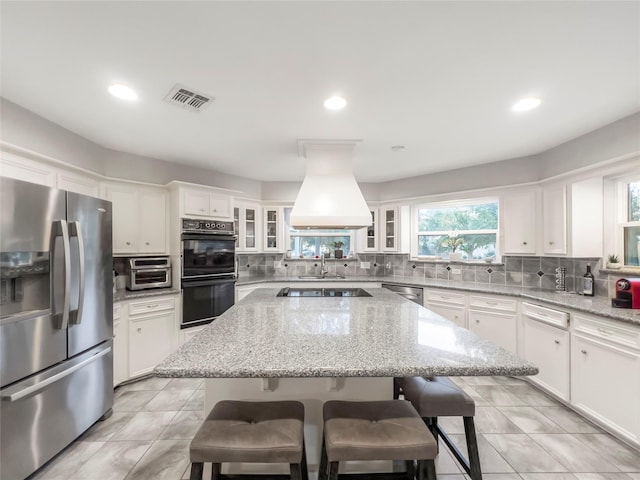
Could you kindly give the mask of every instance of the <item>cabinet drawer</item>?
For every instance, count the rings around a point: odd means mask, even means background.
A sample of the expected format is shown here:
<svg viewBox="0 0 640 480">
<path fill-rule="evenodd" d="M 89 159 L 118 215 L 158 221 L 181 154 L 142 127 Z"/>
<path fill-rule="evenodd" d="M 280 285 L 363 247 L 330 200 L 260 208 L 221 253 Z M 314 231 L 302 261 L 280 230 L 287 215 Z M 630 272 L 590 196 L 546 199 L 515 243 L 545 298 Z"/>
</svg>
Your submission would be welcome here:
<svg viewBox="0 0 640 480">
<path fill-rule="evenodd" d="M 429 288 L 426 292 L 426 296 L 427 300 L 453 304 L 464 305 L 465 303 L 465 295 L 463 294 L 445 292 L 434 290 L 429 290 Z"/>
<path fill-rule="evenodd" d="M 469 298 L 469 306 L 479 308 L 497 310 L 502 311 L 515 312 L 517 308 L 517 304 L 516 300 L 484 296 L 471 295 Z"/>
<path fill-rule="evenodd" d="M 614 322 L 594 317 L 589 317 L 579 314 L 573 314 L 573 330 L 605 341 L 609 343 L 640 350 L 640 328 L 636 328 L 632 326 L 621 325 Z"/>
<path fill-rule="evenodd" d="M 172 297 L 160 297 L 152 300 L 138 301 L 130 303 L 129 308 L 129 312 L 130 316 L 137 315 L 166 310 L 170 310 L 175 308 L 175 299 Z"/>
<path fill-rule="evenodd" d="M 544 307 L 526 302 L 522 303 L 522 314 L 527 317 L 546 323 L 553 326 L 566 329 L 569 324 L 569 313 Z"/>
</svg>

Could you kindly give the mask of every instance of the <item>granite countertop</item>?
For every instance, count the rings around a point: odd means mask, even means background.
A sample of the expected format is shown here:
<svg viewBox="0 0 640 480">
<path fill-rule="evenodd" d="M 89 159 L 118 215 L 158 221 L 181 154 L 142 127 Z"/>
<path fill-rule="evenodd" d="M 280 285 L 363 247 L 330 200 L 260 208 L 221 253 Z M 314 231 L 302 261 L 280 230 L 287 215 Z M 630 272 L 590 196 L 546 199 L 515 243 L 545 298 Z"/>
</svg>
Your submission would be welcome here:
<svg viewBox="0 0 640 480">
<path fill-rule="evenodd" d="M 179 294 L 181 290 L 173 288 L 169 287 L 170 288 L 162 288 L 143 290 L 134 291 L 130 291 L 126 289 L 118 289 L 113 297 L 114 304 L 115 303 L 127 300 L 149 297 L 164 295 L 170 295 Z"/>
<path fill-rule="evenodd" d="M 276 297 L 278 288 L 260 288 L 244 298 L 155 368 L 155 375 L 167 377 L 252 378 L 319 377 L 381 377 L 427 375 L 454 375 L 471 376 L 494 375 L 535 375 L 538 371 L 534 365 L 438 315 L 387 290 L 378 288 L 365 289 L 373 296 L 361 298 L 345 297 L 322 298 Z"/>
<path fill-rule="evenodd" d="M 469 292 L 503 295 L 517 297 L 535 302 L 542 302 L 546 304 L 592 314 L 640 326 L 640 310 L 615 308 L 611 307 L 611 300 L 607 297 L 585 297 L 581 295 L 568 293 L 558 293 L 551 291 L 491 284 L 487 284 L 431 279 L 408 279 L 404 277 L 382 276 L 348 276 L 342 279 L 331 278 L 321 279 L 302 279 L 295 277 L 284 277 L 273 276 L 269 277 L 255 277 L 239 278 L 237 285 L 241 286 L 259 283 L 286 282 L 372 282 L 424 287 L 434 287 Z"/>
</svg>

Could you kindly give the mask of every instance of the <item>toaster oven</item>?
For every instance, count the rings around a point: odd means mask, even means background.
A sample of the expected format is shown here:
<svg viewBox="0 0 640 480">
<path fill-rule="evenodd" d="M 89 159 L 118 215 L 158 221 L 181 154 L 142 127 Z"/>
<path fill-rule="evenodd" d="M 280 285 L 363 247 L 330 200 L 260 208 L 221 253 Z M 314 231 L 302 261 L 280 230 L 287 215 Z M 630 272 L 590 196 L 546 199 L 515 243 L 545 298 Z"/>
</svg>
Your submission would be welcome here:
<svg viewBox="0 0 640 480">
<path fill-rule="evenodd" d="M 171 287 L 171 265 L 169 257 L 142 257 L 140 258 L 130 258 L 126 265 L 126 288 L 129 290 L 138 290 Z"/>
</svg>

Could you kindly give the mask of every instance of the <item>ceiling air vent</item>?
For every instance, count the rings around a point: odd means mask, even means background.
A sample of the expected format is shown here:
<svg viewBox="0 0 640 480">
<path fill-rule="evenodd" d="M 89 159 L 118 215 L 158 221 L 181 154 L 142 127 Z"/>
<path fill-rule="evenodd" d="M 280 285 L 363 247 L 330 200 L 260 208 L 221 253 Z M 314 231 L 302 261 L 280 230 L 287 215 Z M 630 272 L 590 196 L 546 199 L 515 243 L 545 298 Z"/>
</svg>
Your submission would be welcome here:
<svg viewBox="0 0 640 480">
<path fill-rule="evenodd" d="M 191 111 L 201 111 L 214 101 L 214 97 L 177 84 L 172 89 L 166 96 L 164 100 L 168 103 L 179 106 Z"/>
</svg>

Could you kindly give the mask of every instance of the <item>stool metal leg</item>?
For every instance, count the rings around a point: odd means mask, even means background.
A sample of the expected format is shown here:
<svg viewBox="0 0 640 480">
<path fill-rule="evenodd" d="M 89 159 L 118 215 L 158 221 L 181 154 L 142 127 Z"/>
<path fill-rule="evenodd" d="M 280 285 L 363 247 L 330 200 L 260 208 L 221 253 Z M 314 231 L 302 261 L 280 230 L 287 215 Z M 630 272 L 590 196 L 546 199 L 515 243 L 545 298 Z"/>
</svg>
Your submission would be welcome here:
<svg viewBox="0 0 640 480">
<path fill-rule="evenodd" d="M 221 464 L 219 463 L 212 463 L 211 480 L 217 480 L 220 478 L 221 468 Z"/>
<path fill-rule="evenodd" d="M 325 440 L 323 435 L 323 438 L 321 452 L 321 458 L 318 475 L 318 480 L 327 480 L 328 470 L 328 462 L 326 448 Z"/>
<path fill-rule="evenodd" d="M 302 454 L 301 466 L 302 470 L 302 480 L 308 480 L 308 468 L 306 454 L 306 448 L 304 440 L 303 439 Z"/>
<path fill-rule="evenodd" d="M 423 462 L 424 466 L 425 474 L 426 472 L 425 480 L 437 480 L 437 478 L 435 464 L 434 460 L 424 460 Z"/>
<path fill-rule="evenodd" d="M 294 463 L 290 464 L 290 476 L 291 480 L 302 480 L 301 465 L 302 464 L 292 464 Z"/>
<path fill-rule="evenodd" d="M 191 467 L 190 480 L 202 480 L 203 474 L 203 470 L 204 464 L 202 463 L 195 462 L 191 464 Z"/>
<path fill-rule="evenodd" d="M 338 480 L 339 464 L 339 462 L 330 462 L 329 465 L 329 480 Z"/>
<path fill-rule="evenodd" d="M 414 460 L 406 460 L 405 463 L 406 467 L 407 477 L 408 478 L 412 480 L 416 478 L 416 473 Z"/>
<path fill-rule="evenodd" d="M 478 446 L 473 417 L 463 417 L 463 418 L 467 447 L 470 471 L 468 472 L 472 480 L 482 480 L 482 476 L 479 455 Z"/>
</svg>

